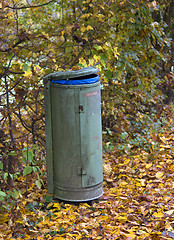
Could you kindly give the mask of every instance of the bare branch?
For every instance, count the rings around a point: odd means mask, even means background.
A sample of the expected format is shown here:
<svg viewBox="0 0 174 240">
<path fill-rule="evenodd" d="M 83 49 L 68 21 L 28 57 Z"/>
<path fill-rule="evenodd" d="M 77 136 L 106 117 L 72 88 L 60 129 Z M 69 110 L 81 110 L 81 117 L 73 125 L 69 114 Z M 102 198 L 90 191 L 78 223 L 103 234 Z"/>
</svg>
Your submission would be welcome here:
<svg viewBox="0 0 174 240">
<path fill-rule="evenodd" d="M 8 8 L 16 10 L 25 9 L 32 8 L 36 8 L 45 6 L 53 2 L 55 2 L 55 0 L 51 0 L 51 1 L 38 5 L 31 5 L 18 7 L 5 6 Z"/>
<path fill-rule="evenodd" d="M 0 95 L 0 97 L 1 97 L 7 94 L 19 84 L 20 80 L 16 81 L 14 85 L 12 85 L 14 86 L 9 89 L 8 88 L 8 92 L 6 92 Z"/>
<path fill-rule="evenodd" d="M 15 44 L 10 47 L 6 49 L 0 49 L 0 52 L 9 52 L 16 47 L 25 40 L 27 39 L 19 39 Z"/>
<path fill-rule="evenodd" d="M 12 119 L 10 109 L 10 108 L 9 93 L 8 95 L 9 90 L 8 87 L 9 87 L 7 82 L 7 78 L 5 76 L 5 85 L 7 94 L 6 95 L 7 106 L 7 110 L 9 125 L 9 132 L 13 146 L 14 150 L 16 149 L 16 144 L 13 133 L 12 128 Z"/>
<path fill-rule="evenodd" d="M 3 76 L 7 76 L 7 74 L 9 71 L 10 66 L 12 61 L 15 56 L 15 55 L 14 53 L 10 60 L 8 66 L 9 67 L 4 67 L 4 71 L 1 75 L 0 73 L 0 80 Z"/>
</svg>

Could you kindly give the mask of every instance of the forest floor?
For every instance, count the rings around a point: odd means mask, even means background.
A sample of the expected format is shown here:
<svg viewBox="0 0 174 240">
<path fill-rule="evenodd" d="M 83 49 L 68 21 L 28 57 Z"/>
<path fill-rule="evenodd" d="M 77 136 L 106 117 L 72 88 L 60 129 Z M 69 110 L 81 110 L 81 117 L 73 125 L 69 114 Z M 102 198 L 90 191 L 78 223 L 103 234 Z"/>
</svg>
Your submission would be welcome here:
<svg viewBox="0 0 174 240">
<path fill-rule="evenodd" d="M 105 151 L 103 155 L 103 173 L 104 177 L 103 188 L 104 192 L 103 196 L 91 204 L 87 203 L 72 204 L 53 200 L 51 195 L 48 195 L 45 188 L 39 190 L 33 182 L 27 192 L 23 186 L 25 182 L 24 178 L 19 178 L 16 187 L 21 188 L 22 194 L 10 203 L 11 207 L 0 214 L 0 239 L 35 239 L 39 240 L 44 239 L 54 239 L 58 240 L 69 239 L 122 239 L 129 240 L 133 239 L 138 240 L 154 239 L 155 240 L 174 239 L 174 166 L 173 162 L 174 156 L 174 123 L 171 116 L 167 125 L 165 125 L 163 133 L 155 133 L 150 140 L 151 142 L 151 148 L 148 152 L 141 148 L 130 147 L 127 151 L 120 153 L 115 145 L 115 149 Z"/>
</svg>

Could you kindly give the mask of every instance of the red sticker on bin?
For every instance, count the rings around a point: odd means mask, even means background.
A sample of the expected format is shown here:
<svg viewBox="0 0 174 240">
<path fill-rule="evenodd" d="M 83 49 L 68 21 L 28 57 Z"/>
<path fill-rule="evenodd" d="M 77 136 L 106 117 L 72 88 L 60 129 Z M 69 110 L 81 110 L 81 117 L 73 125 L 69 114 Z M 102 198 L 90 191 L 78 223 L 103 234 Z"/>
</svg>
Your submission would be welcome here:
<svg viewBox="0 0 174 240">
<path fill-rule="evenodd" d="M 92 96 L 97 95 L 97 91 L 93 91 L 95 92 L 91 92 L 83 93 L 83 97 L 88 97 Z"/>
</svg>

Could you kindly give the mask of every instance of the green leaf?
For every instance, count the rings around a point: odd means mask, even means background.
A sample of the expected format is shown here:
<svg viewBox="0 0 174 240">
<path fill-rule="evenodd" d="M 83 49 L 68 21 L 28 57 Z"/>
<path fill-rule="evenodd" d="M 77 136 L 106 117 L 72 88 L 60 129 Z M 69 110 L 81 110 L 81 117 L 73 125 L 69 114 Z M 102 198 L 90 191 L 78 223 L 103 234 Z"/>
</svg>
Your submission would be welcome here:
<svg viewBox="0 0 174 240">
<path fill-rule="evenodd" d="M 53 196 L 51 195 L 45 195 L 44 198 L 45 202 L 48 203 L 52 202 L 53 200 Z"/>
<path fill-rule="evenodd" d="M 0 202 L 4 201 L 6 199 L 2 196 L 0 196 Z"/>
<path fill-rule="evenodd" d="M 14 151 L 12 151 L 8 154 L 12 156 L 17 156 L 17 153 Z"/>
<path fill-rule="evenodd" d="M 23 172 L 23 176 L 25 176 L 29 174 L 33 171 L 33 168 L 31 166 L 27 166 L 24 170 Z"/>
<path fill-rule="evenodd" d="M 101 58 L 105 63 L 108 59 L 107 56 L 104 52 L 101 56 Z"/>
<path fill-rule="evenodd" d="M 124 133 L 120 133 L 122 134 L 120 135 L 123 140 L 124 140 L 128 137 L 128 133 L 126 132 L 122 132 Z"/>
<path fill-rule="evenodd" d="M 10 173 L 9 172 L 9 176 L 11 177 L 12 180 L 14 177 L 14 175 Z"/>
<path fill-rule="evenodd" d="M 4 179 L 6 180 L 8 176 L 8 175 L 7 171 L 5 174 L 4 172 Z"/>
<path fill-rule="evenodd" d="M 0 170 L 3 170 L 3 164 L 1 160 L 0 163 Z"/>
<path fill-rule="evenodd" d="M 78 0 L 78 3 L 81 7 L 82 5 L 83 0 L 82 2 L 82 0 Z"/>
<path fill-rule="evenodd" d="M 38 169 L 36 168 L 38 167 L 33 167 L 33 171 L 36 173 Z"/>
<path fill-rule="evenodd" d="M 39 189 L 41 189 L 41 182 L 38 180 L 36 180 L 36 184 Z"/>
<path fill-rule="evenodd" d="M 39 166 L 37 166 L 37 169 L 42 176 L 43 174 L 43 173 Z"/>
<path fill-rule="evenodd" d="M 112 130 L 111 132 L 110 128 L 106 128 L 107 131 L 110 136 L 112 136 Z"/>
<path fill-rule="evenodd" d="M 28 64 L 24 63 L 22 67 L 23 71 L 27 71 L 29 69 L 30 71 L 31 68 Z"/>
<path fill-rule="evenodd" d="M 107 70 L 105 74 L 105 76 L 108 77 L 106 78 L 110 80 L 112 77 L 113 73 L 109 70 Z"/>
<path fill-rule="evenodd" d="M 2 197 L 6 197 L 6 193 L 5 193 L 2 191 L 0 191 L 0 196 Z"/>
<path fill-rule="evenodd" d="M 33 151 L 31 149 L 28 153 L 28 159 L 32 164 L 33 162 Z"/>
<path fill-rule="evenodd" d="M 24 157 L 22 157 L 22 161 L 26 166 L 26 158 Z"/>
<path fill-rule="evenodd" d="M 94 45 L 94 48 L 97 50 L 102 50 L 102 47 L 99 45 Z"/>
</svg>

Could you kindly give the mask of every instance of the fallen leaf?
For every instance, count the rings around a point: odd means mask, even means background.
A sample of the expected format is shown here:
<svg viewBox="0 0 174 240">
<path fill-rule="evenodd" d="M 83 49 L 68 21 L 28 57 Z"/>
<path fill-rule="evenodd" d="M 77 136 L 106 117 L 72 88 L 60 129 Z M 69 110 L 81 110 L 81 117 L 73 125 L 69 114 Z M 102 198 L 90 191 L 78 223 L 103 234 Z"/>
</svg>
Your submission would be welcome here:
<svg viewBox="0 0 174 240">
<path fill-rule="evenodd" d="M 165 212 L 167 215 L 172 215 L 174 213 L 174 209 L 172 209 Z"/>
<path fill-rule="evenodd" d="M 150 168 L 152 165 L 152 163 L 150 163 L 146 165 L 146 168 Z"/>
<path fill-rule="evenodd" d="M 162 212 L 156 212 L 152 215 L 157 218 L 161 218 L 165 216 L 164 215 Z"/>
<path fill-rule="evenodd" d="M 164 174 L 164 173 L 160 171 L 156 173 L 156 178 L 158 178 L 158 179 L 162 177 Z"/>
</svg>

